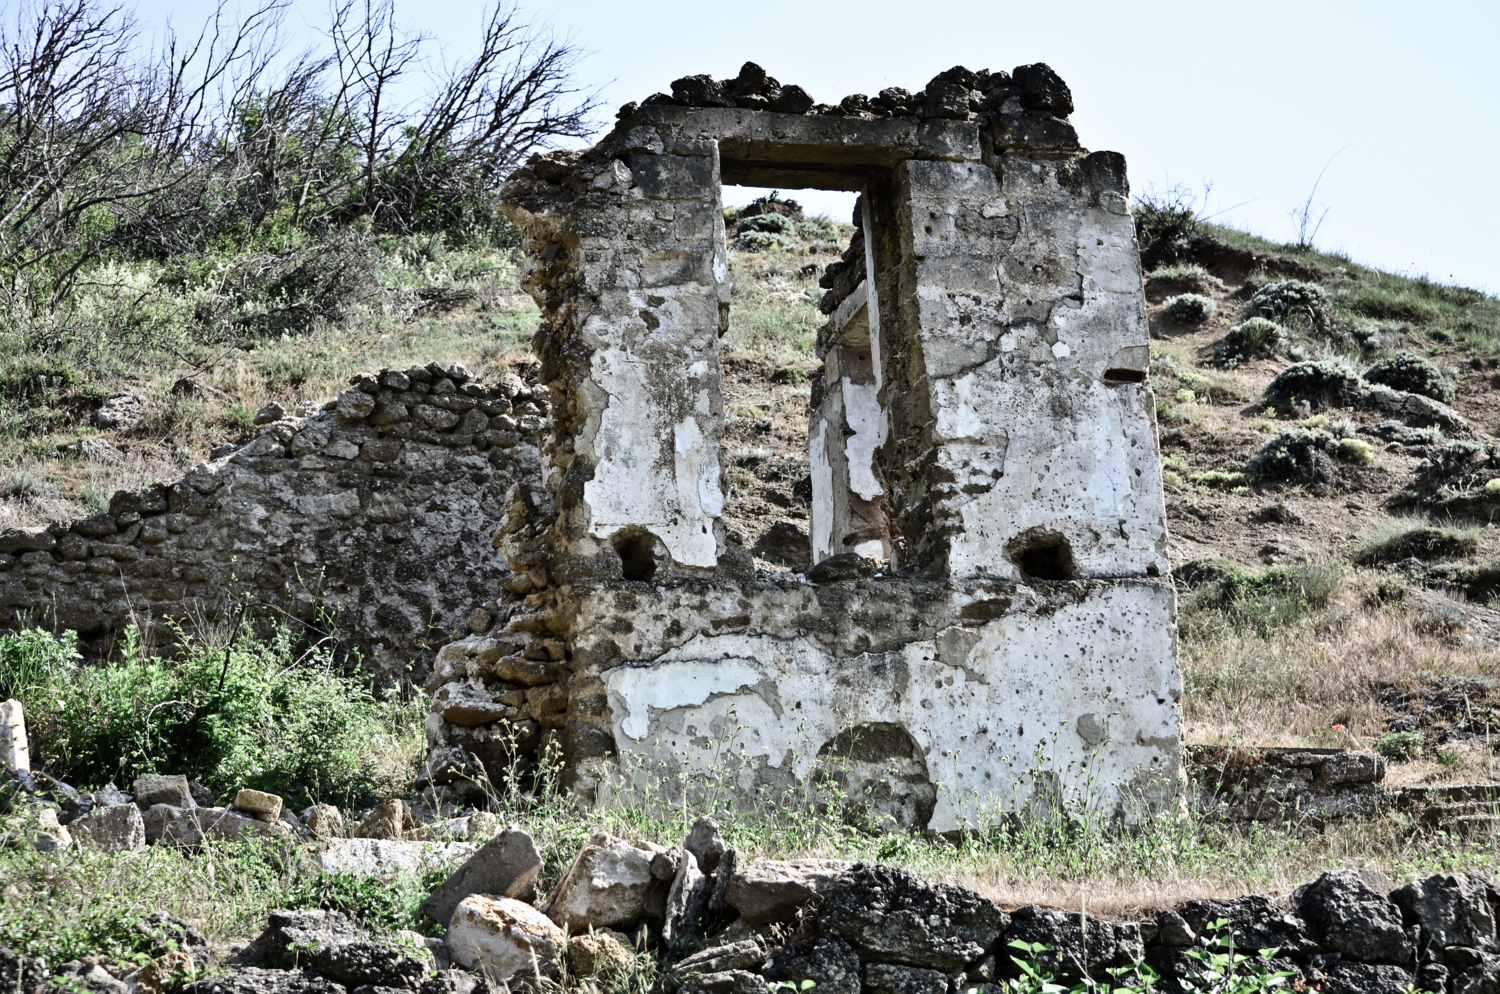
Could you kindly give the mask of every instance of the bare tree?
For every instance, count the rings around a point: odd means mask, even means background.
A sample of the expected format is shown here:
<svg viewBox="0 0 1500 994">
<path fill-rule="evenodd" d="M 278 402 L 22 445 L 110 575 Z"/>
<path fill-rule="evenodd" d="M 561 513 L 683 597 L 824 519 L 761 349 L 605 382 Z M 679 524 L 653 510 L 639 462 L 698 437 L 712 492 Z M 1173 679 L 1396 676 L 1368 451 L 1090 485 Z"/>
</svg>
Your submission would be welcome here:
<svg viewBox="0 0 1500 994">
<path fill-rule="evenodd" d="M 68 299 L 80 273 L 111 251 L 168 254 L 189 251 L 229 232 L 250 245 L 273 214 L 301 228 L 319 231 L 363 217 L 380 231 L 440 230 L 485 215 L 500 179 L 532 150 L 588 134 L 596 99 L 570 82 L 579 56 L 575 48 L 520 20 L 510 0 L 487 10 L 477 54 L 455 66 L 428 72 L 430 38 L 397 25 L 392 0 L 333 0 L 327 49 L 285 57 L 284 17 L 290 0 L 262 0 L 246 17 L 230 18 L 222 5 L 197 34 L 182 39 L 168 30 L 159 48 L 147 51 L 132 12 L 107 0 L 20 0 L 13 22 L 0 25 L 0 283 L 12 310 L 54 310 Z"/>
<path fill-rule="evenodd" d="M 1320 205 L 1322 209 L 1314 219 L 1313 202 L 1317 189 L 1335 157 L 1350 146 L 1346 145 L 1334 153 L 1325 164 L 1314 183 L 1306 200 L 1300 205 L 1288 213 L 1296 228 L 1296 248 L 1303 251 L 1311 249 L 1317 234 L 1330 209 L 1325 205 Z"/>
<path fill-rule="evenodd" d="M 285 0 L 262 6 L 228 32 L 217 17 L 194 39 L 185 44 L 169 33 L 159 59 L 141 58 L 138 26 L 125 8 L 101 6 L 96 0 L 62 0 L 44 5 L 26 4 L 18 9 L 15 26 L 0 26 L 0 265 L 11 304 L 54 307 L 69 294 L 79 271 L 113 243 L 114 223 L 136 217 L 191 176 L 196 143 L 215 125 L 216 89 L 234 79 L 241 93 L 254 88 L 270 63 L 265 37 L 278 26 Z M 46 280 L 27 279 L 42 269 L 49 273 Z"/>
<path fill-rule="evenodd" d="M 590 116 L 597 108 L 597 97 L 571 82 L 580 54 L 570 41 L 561 41 L 520 19 L 515 4 L 502 0 L 485 12 L 478 53 L 441 73 L 415 114 L 392 100 L 394 83 L 420 66 L 428 36 L 402 31 L 394 21 L 392 0 L 343 0 L 332 10 L 334 60 L 339 81 L 338 102 L 359 120 L 364 177 L 362 207 L 381 227 L 398 230 L 413 228 L 438 204 L 438 224 L 455 221 L 452 207 L 491 188 L 530 153 L 564 139 L 583 138 L 592 131 Z"/>
</svg>

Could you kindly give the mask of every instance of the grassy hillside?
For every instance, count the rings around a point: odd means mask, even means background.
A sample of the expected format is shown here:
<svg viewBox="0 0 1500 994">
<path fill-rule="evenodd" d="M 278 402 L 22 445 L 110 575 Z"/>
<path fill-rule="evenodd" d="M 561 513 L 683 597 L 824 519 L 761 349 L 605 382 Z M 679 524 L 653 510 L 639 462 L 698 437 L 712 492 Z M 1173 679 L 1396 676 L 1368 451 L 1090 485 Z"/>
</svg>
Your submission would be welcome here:
<svg viewBox="0 0 1500 994">
<path fill-rule="evenodd" d="M 1397 776 L 1421 781 L 1490 775 L 1495 642 L 1487 606 L 1500 535 L 1483 520 L 1459 519 L 1412 495 L 1418 479 L 1451 445 L 1450 433 L 1391 427 L 1389 413 L 1296 398 L 1282 404 L 1264 395 L 1275 374 L 1299 360 L 1344 368 L 1353 377 L 1397 356 L 1417 357 L 1435 378 L 1427 388 L 1447 398 L 1481 441 L 1500 420 L 1500 301 L 1475 292 L 1382 273 L 1334 255 L 1294 249 L 1214 226 L 1154 230 L 1162 212 L 1148 203 L 1141 211 L 1150 320 L 1172 559 L 1181 591 L 1186 724 L 1191 741 L 1372 747 L 1391 731 L 1425 735 L 1426 753 Z M 161 262 L 111 263 L 83 282 L 73 333 L 37 352 L 20 339 L 0 340 L 0 525 L 67 517 L 97 511 L 115 488 L 173 477 L 219 444 L 244 438 L 258 405 L 326 399 L 358 369 L 455 358 L 480 371 L 527 361 L 536 308 L 514 288 L 519 255 L 500 240 L 448 247 L 436 236 L 384 236 L 346 247 L 371 274 L 371 284 L 329 313 L 271 334 L 205 337 L 196 321 L 226 270 L 255 264 L 244 256 L 175 264 L 203 271 L 194 281 Z M 823 219 L 803 223 L 789 240 L 733 240 L 731 328 L 724 341 L 726 452 L 733 510 L 729 526 L 751 547 L 780 520 L 806 528 L 806 422 L 820 272 L 851 232 Z M 1332 479 L 1253 479 L 1246 472 L 1267 442 L 1301 431 L 1326 433 L 1334 453 Z M 1273 340 L 1243 354 L 1228 349 L 1245 327 L 1257 290 L 1290 280 L 1323 288 L 1322 311 L 1294 306 L 1277 315 Z M 104 399 L 126 389 L 145 401 L 143 419 L 128 428 L 102 429 L 90 420 Z M 1169 303 L 1185 295 L 1200 296 L 1201 322 Z"/>
<path fill-rule="evenodd" d="M 1434 363 L 1457 411 L 1480 431 L 1496 422 L 1496 300 L 1207 227 L 1185 239 L 1176 258 L 1157 261 L 1147 280 L 1173 561 L 1180 593 L 1186 725 L 1189 741 L 1375 747 L 1395 733 L 1407 760 L 1393 764 L 1393 782 L 1430 783 L 1491 778 L 1496 645 L 1482 581 L 1497 552 L 1493 528 L 1440 515 L 1408 497 L 1415 479 L 1451 441 L 1441 433 L 1389 440 L 1372 433 L 1387 416 L 1331 403 L 1267 401 L 1271 379 L 1294 361 L 1342 362 L 1359 374 L 1404 350 Z M 24 372 L 38 361 L 17 346 L 6 353 L 4 470 L 10 486 L 0 505 L 7 522 L 87 512 L 114 487 L 173 475 L 217 445 L 243 436 L 258 404 L 327 398 L 356 369 L 455 357 L 476 369 L 525 362 L 536 310 L 515 292 L 516 253 L 494 245 L 444 248 L 432 239 L 394 237 L 367 242 L 379 292 L 299 328 L 236 341 L 233 347 L 193 337 L 192 294 L 149 261 L 117 268 L 116 281 L 135 286 L 140 309 L 170 316 L 122 349 L 103 330 L 52 346 L 45 374 Z M 751 813 L 722 811 L 730 843 L 749 856 L 821 855 L 880 860 L 967 883 L 1010 905 L 1035 901 L 1128 917 L 1181 898 L 1285 890 L 1329 867 L 1355 866 L 1394 882 L 1437 870 L 1493 868 L 1492 841 L 1420 833 L 1399 811 L 1313 833 L 1276 825 L 1237 827 L 1175 817 L 1128 833 L 1084 818 L 997 830 L 963 844 L 865 833 L 784 804 Z M 168 907 L 224 940 L 254 932 L 268 907 L 317 905 L 354 910 L 373 934 L 419 923 L 416 910 L 431 881 L 404 878 L 372 889 L 231 846 L 213 855 L 217 877 L 165 851 L 145 861 L 85 854 L 0 853 L 0 940 L 59 959 L 111 945 L 142 910 Z M 724 347 L 727 463 L 738 515 L 729 524 L 748 546 L 779 520 L 805 527 L 806 425 L 819 272 L 850 233 L 817 222 L 780 246 L 732 248 L 733 308 Z M 496 797 L 500 816 L 532 829 L 548 854 L 547 883 L 582 839 L 599 828 L 673 844 L 685 829 L 682 812 L 663 813 L 626 796 L 587 816 L 546 790 Z M 1326 287 L 1330 310 L 1322 326 L 1296 312 L 1281 316 L 1272 345 L 1229 361 L 1224 340 L 1244 325 L 1255 291 L 1290 276 Z M 1288 431 L 1327 431 L 1335 477 L 1313 481 L 1250 479 L 1247 469 L 1265 443 Z M 130 429 L 99 429 L 90 420 L 103 398 L 127 388 L 145 400 L 145 417 Z M 378 761 L 415 754 L 420 736 L 415 709 L 391 725 L 401 746 L 382 741 Z M 1200 324 L 1174 299 L 1188 292 L 1211 300 Z M 172 392 L 184 376 L 199 385 L 194 395 Z M 85 289 L 104 302 L 118 288 Z"/>
</svg>

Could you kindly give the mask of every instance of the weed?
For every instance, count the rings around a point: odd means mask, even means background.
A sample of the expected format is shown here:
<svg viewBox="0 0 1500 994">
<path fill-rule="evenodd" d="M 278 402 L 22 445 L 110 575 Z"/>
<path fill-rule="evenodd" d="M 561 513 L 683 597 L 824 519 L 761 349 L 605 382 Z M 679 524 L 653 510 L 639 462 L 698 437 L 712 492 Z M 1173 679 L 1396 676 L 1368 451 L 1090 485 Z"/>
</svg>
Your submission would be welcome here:
<svg viewBox="0 0 1500 994">
<path fill-rule="evenodd" d="M 1321 406 L 1344 407 L 1351 406 L 1360 396 L 1360 380 L 1355 371 L 1342 362 L 1327 360 L 1298 362 L 1280 371 L 1267 387 L 1264 394 L 1266 401 L 1279 406 L 1290 406 L 1304 400 L 1315 407 Z"/>
<path fill-rule="evenodd" d="M 1324 289 L 1316 284 L 1293 280 L 1269 283 L 1254 292 L 1247 308 L 1248 315 L 1265 317 L 1284 324 L 1292 318 L 1302 319 L 1312 330 L 1325 334 L 1330 328 L 1332 316 L 1332 303 Z"/>
<path fill-rule="evenodd" d="M 1207 586 L 1195 596 L 1184 613 L 1184 626 L 1196 630 L 1227 626 L 1236 629 L 1248 628 L 1263 632 L 1296 624 L 1311 614 L 1326 607 L 1345 582 L 1345 568 L 1335 564 L 1312 564 L 1298 567 L 1273 569 L 1256 576 L 1232 572 Z"/>
<path fill-rule="evenodd" d="M 1368 465 L 1374 462 L 1374 451 L 1370 443 L 1363 440 L 1352 438 L 1338 438 L 1334 450 L 1334 454 L 1339 460 L 1356 465 Z"/>
<path fill-rule="evenodd" d="M 1214 361 L 1216 365 L 1231 368 L 1250 359 L 1273 354 L 1283 343 L 1286 337 L 1284 329 L 1272 320 L 1256 316 L 1232 327 L 1214 348 Z"/>
<path fill-rule="evenodd" d="M 404 875 L 393 880 L 343 873 L 321 874 L 308 877 L 289 888 L 284 899 L 286 907 L 297 909 L 318 909 L 342 912 L 362 926 L 379 931 L 390 932 L 406 929 L 431 932 L 437 924 L 423 917 L 422 909 L 427 897 L 446 879 L 447 871 L 435 870 L 420 876 Z"/>
<path fill-rule="evenodd" d="M 326 645 L 300 649 L 284 627 L 265 639 L 245 626 L 226 646 L 210 645 L 184 637 L 180 657 L 172 662 L 146 653 L 134 628 L 127 630 L 120 659 L 97 666 L 79 664 L 71 632 L 58 637 L 38 630 L 0 635 L 0 659 L 17 660 L 20 698 L 32 722 L 33 754 L 38 765 L 62 779 L 84 785 L 129 782 L 143 772 L 181 773 L 197 779 L 219 795 L 246 786 L 281 794 L 295 808 L 323 799 L 343 805 L 378 799 L 405 786 L 372 759 L 372 748 L 396 734 L 416 738 L 426 706 L 375 697 L 366 680 L 340 674 Z"/>
<path fill-rule="evenodd" d="M 1439 527 L 1407 520 L 1393 519 L 1381 525 L 1374 535 L 1366 539 L 1355 558 L 1355 562 L 1362 565 L 1378 565 L 1413 558 L 1425 560 L 1440 560 L 1464 558 L 1474 554 L 1479 547 L 1479 529 L 1475 527 Z"/>
<path fill-rule="evenodd" d="M 1459 770 L 1467 766 L 1465 757 L 1462 751 L 1455 749 L 1441 749 L 1436 752 L 1435 758 L 1438 764 L 1450 770 Z"/>
<path fill-rule="evenodd" d="M 1265 522 L 1281 524 L 1297 524 L 1303 520 L 1284 503 L 1279 501 L 1262 507 L 1257 513 L 1257 518 Z"/>
<path fill-rule="evenodd" d="M 1416 759 L 1421 755 L 1423 743 L 1423 734 L 1413 731 L 1385 733 L 1377 742 L 1376 751 L 1383 757 L 1394 762 L 1406 762 Z"/>
<path fill-rule="evenodd" d="M 1259 481 L 1274 481 L 1296 479 L 1306 482 L 1329 482 L 1333 477 L 1332 460 L 1326 453 L 1336 449 L 1337 443 L 1331 434 L 1319 428 L 1298 428 L 1282 432 L 1262 445 L 1248 463 L 1245 472 L 1249 478 Z"/>
<path fill-rule="evenodd" d="M 1191 252 L 1191 241 L 1199 226 L 1197 204 L 1194 196 L 1181 187 L 1174 187 L 1162 193 L 1150 189 L 1136 198 L 1133 209 L 1137 237 L 1143 270 L 1155 270 L 1158 266 L 1175 263 Z"/>
</svg>

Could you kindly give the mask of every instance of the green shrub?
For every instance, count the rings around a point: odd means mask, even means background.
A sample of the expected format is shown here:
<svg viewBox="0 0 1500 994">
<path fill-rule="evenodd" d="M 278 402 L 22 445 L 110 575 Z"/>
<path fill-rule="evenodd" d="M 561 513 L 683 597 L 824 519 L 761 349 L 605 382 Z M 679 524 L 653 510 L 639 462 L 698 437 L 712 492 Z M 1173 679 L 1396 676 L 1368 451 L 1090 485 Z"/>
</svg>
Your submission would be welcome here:
<svg viewBox="0 0 1500 994">
<path fill-rule="evenodd" d="M 792 236 L 796 234 L 798 229 L 797 221 L 778 213 L 769 212 L 746 218 L 739 223 L 739 233 L 758 232 L 777 235 Z"/>
<path fill-rule="evenodd" d="M 1275 322 L 1263 317 L 1252 317 L 1232 327 L 1214 349 L 1214 361 L 1218 365 L 1230 368 L 1250 359 L 1273 354 L 1285 341 L 1285 331 Z"/>
<path fill-rule="evenodd" d="M 816 241 L 837 242 L 839 238 L 838 228 L 834 223 L 825 217 L 821 216 L 801 221 L 796 223 L 796 232 L 799 237 L 808 241 Z"/>
<path fill-rule="evenodd" d="M 1245 473 L 1252 479 L 1258 481 L 1273 481 L 1295 479 L 1305 482 L 1329 482 L 1337 475 L 1329 451 L 1336 448 L 1336 440 L 1328 431 L 1316 428 L 1298 428 L 1280 433 L 1262 445 L 1247 465 Z"/>
<path fill-rule="evenodd" d="M 289 890 L 284 906 L 295 909 L 340 911 L 365 928 L 376 931 L 393 932 L 403 928 L 431 932 L 437 924 L 423 917 L 423 906 L 428 897 L 446 878 L 449 870 L 428 871 L 421 877 L 402 875 L 392 880 L 342 873 L 311 876 Z"/>
<path fill-rule="evenodd" d="M 1244 574 L 1231 567 L 1224 568 L 1224 575 L 1204 585 L 1186 604 L 1184 621 L 1188 628 L 1227 627 L 1238 630 L 1251 629 L 1261 632 L 1294 624 L 1327 607 L 1344 585 L 1347 569 L 1336 564 L 1314 564 L 1272 569 L 1260 574 Z"/>
<path fill-rule="evenodd" d="M 1264 395 L 1269 402 L 1283 406 L 1290 406 L 1300 401 L 1306 401 L 1315 408 L 1322 406 L 1344 407 L 1351 406 L 1358 400 L 1361 390 L 1360 381 L 1355 371 L 1341 362 L 1326 360 L 1297 362 L 1279 372 L 1266 388 Z"/>
<path fill-rule="evenodd" d="M 1378 565 L 1413 558 L 1424 560 L 1440 560 L 1464 558 L 1474 554 L 1479 547 L 1478 530 L 1435 527 L 1430 525 L 1398 523 L 1382 529 L 1364 543 L 1355 560 L 1359 565 Z"/>
<path fill-rule="evenodd" d="M 1462 440 L 1449 443 L 1432 455 L 1422 460 L 1415 469 L 1416 488 L 1419 492 L 1460 491 L 1489 486 L 1488 482 L 1500 471 L 1500 458 L 1483 444 L 1473 441 Z"/>
<path fill-rule="evenodd" d="M 743 231 L 736 236 L 735 247 L 742 251 L 762 252 L 774 249 L 784 250 L 790 248 L 792 241 L 788 236 L 771 232 L 753 231 Z"/>
<path fill-rule="evenodd" d="M 347 806 L 373 801 L 400 790 L 377 750 L 392 749 L 396 734 L 415 735 L 426 707 L 375 697 L 367 680 L 341 674 L 326 649 L 298 651 L 286 629 L 263 639 L 244 629 L 228 649 L 190 643 L 180 658 L 169 661 L 142 652 L 132 628 L 120 659 L 99 665 L 77 662 L 74 633 L 57 636 L 35 631 L 0 635 L 0 659 L 20 658 L 26 671 L 50 673 L 50 680 L 23 685 L 20 696 L 30 720 L 35 765 L 79 787 L 128 782 L 143 773 L 185 774 L 219 795 L 247 786 L 280 794 L 295 808 L 320 800 Z"/>
<path fill-rule="evenodd" d="M 1174 322 L 1181 325 L 1198 325 L 1204 322 L 1216 312 L 1217 304 L 1212 298 L 1193 293 L 1186 293 L 1170 298 L 1166 303 L 1164 309 L 1167 316 Z"/>
<path fill-rule="evenodd" d="M 1454 385 L 1427 359 L 1402 350 L 1392 357 L 1378 361 L 1364 373 L 1363 378 L 1366 382 L 1384 385 L 1396 390 L 1419 394 L 1447 403 L 1453 399 L 1455 391 Z"/>
<path fill-rule="evenodd" d="M 1374 451 L 1372 446 L 1366 441 L 1354 438 L 1339 438 L 1334 451 L 1335 456 L 1342 461 L 1357 465 L 1370 465 L 1374 459 Z"/>
<path fill-rule="evenodd" d="M 1321 333 L 1331 329 L 1332 307 L 1326 291 L 1316 284 L 1293 280 L 1269 283 L 1254 293 L 1248 307 L 1248 314 L 1269 318 L 1283 324 L 1295 318 L 1305 320 L 1312 329 Z"/>
<path fill-rule="evenodd" d="M 1181 260 L 1191 255 L 1193 238 L 1197 234 L 1199 225 L 1195 199 L 1182 188 L 1174 188 L 1163 193 L 1150 191 L 1137 197 L 1133 207 L 1133 213 L 1142 266 L 1147 272 Z"/>
<path fill-rule="evenodd" d="M 38 692 L 65 682 L 81 658 L 76 645 L 76 635 L 68 633 L 61 637 L 41 629 L 26 629 L 0 636 L 0 700 L 19 699 L 25 706 Z"/>
</svg>

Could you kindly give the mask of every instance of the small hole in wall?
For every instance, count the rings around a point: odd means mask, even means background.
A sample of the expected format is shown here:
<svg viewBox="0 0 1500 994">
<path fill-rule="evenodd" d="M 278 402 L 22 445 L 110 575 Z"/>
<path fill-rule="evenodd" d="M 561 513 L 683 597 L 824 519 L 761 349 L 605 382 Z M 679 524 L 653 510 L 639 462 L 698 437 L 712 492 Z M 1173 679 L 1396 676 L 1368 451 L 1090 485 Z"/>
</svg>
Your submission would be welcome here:
<svg viewBox="0 0 1500 994">
<path fill-rule="evenodd" d="M 653 578 L 657 568 L 654 537 L 649 532 L 635 532 L 616 536 L 614 546 L 621 559 L 623 577 L 628 580 L 639 581 L 648 581 Z"/>
<path fill-rule="evenodd" d="M 1059 581 L 1068 579 L 1076 575 L 1076 566 L 1070 545 L 1065 537 L 1058 533 L 1033 529 L 1013 540 L 1008 549 L 1011 559 L 1028 579 Z"/>
</svg>

